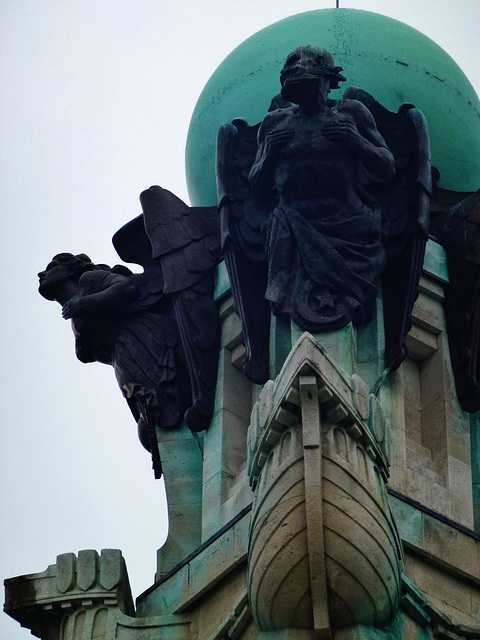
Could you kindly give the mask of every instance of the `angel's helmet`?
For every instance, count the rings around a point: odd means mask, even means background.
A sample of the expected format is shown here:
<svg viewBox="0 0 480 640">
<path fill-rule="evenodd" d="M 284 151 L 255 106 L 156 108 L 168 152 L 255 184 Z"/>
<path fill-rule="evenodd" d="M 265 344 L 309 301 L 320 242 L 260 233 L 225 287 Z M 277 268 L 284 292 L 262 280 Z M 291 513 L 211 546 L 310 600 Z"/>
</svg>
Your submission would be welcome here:
<svg viewBox="0 0 480 640">
<path fill-rule="evenodd" d="M 341 75 L 342 67 L 335 66 L 333 58 L 329 51 L 323 48 L 310 45 L 298 47 L 291 51 L 287 57 L 280 75 L 282 87 L 281 95 L 286 100 L 292 102 L 297 102 L 296 97 L 298 84 L 308 81 L 315 81 L 320 77 L 325 76 L 330 80 L 330 89 L 337 89 L 339 81 L 346 81 L 345 77 Z"/>
<path fill-rule="evenodd" d="M 87 255 L 83 254 L 74 255 L 70 253 L 60 253 L 53 257 L 52 261 L 48 264 L 45 270 L 38 273 L 40 283 L 39 288 L 39 293 L 48 300 L 54 301 L 56 298 L 56 293 L 61 284 L 67 280 L 74 278 L 78 278 L 86 271 L 94 269 L 95 265 Z"/>
</svg>

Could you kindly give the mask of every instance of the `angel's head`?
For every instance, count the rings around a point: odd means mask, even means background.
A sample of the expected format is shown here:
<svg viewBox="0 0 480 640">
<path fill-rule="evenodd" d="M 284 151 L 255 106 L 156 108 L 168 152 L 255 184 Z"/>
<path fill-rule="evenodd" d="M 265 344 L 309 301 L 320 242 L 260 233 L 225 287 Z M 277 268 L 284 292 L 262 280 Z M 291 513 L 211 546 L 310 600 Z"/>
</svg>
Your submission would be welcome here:
<svg viewBox="0 0 480 640">
<path fill-rule="evenodd" d="M 299 101 L 299 96 L 304 90 L 305 86 L 320 84 L 322 91 L 328 94 L 329 90 L 338 88 L 338 83 L 345 80 L 344 76 L 339 73 L 343 69 L 335 65 L 332 55 L 325 48 L 309 45 L 298 47 L 289 53 L 284 64 L 280 77 L 282 88 L 282 97 L 286 100 L 295 103 Z"/>
<path fill-rule="evenodd" d="M 66 288 L 67 283 L 75 285 L 82 274 L 89 270 L 95 269 L 95 265 L 87 255 L 83 254 L 74 255 L 70 253 L 60 253 L 55 256 L 47 266 L 45 270 L 38 273 L 39 281 L 39 293 L 48 300 L 59 300 L 59 294 L 62 298 L 61 291 Z"/>
</svg>

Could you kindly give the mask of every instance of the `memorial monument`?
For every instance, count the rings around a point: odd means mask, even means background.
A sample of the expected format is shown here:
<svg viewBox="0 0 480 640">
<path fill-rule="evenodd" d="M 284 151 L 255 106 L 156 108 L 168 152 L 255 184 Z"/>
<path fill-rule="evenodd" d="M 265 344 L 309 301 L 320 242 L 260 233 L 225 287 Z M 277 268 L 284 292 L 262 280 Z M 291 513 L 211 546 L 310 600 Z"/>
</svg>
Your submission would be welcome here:
<svg viewBox="0 0 480 640">
<path fill-rule="evenodd" d="M 150 451 L 155 475 L 165 474 L 170 527 L 167 542 L 159 551 L 156 581 L 133 605 L 123 558 L 117 549 L 63 554 L 45 572 L 6 580 L 5 610 L 43 640 L 154 640 L 268 640 L 453 639 L 480 638 L 480 428 L 474 415 L 480 408 L 478 376 L 478 222 L 480 214 L 480 104 L 477 96 L 454 62 L 432 42 L 408 26 L 375 14 L 344 9 L 308 12 L 280 22 L 251 37 L 225 60 L 206 86 L 193 116 L 186 151 L 192 208 L 162 187 L 150 187 L 139 196 L 143 213 L 116 232 L 112 240 L 121 260 L 143 266 L 143 273 L 93 263 L 88 256 L 59 253 L 40 275 L 40 294 L 61 304 L 63 317 L 72 320 L 77 358 L 110 364 L 135 419 L 142 444 Z M 371 33 L 382 33 L 389 48 L 372 50 Z M 449 117 L 444 105 L 455 105 L 455 119 Z"/>
</svg>

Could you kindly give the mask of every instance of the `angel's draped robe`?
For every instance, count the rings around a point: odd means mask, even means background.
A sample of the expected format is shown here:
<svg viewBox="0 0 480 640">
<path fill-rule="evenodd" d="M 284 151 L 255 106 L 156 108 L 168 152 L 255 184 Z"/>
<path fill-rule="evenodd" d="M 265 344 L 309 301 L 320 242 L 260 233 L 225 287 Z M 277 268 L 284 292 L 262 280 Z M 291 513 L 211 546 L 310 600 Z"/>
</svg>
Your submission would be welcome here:
<svg viewBox="0 0 480 640">
<path fill-rule="evenodd" d="M 84 363 L 97 361 L 113 366 L 117 381 L 137 420 L 140 406 L 152 408 L 156 413 L 159 426 L 168 427 L 176 426 L 183 415 L 177 381 L 179 338 L 174 318 L 144 311 L 140 313 L 123 309 L 108 311 L 102 310 L 90 312 L 73 320 L 73 328 L 75 335 L 75 345 L 77 358 Z M 105 270 L 96 270 L 84 272 L 79 281 L 79 297 L 104 291 L 115 284 L 126 280 L 125 276 Z"/>
<path fill-rule="evenodd" d="M 360 209 L 320 211 L 311 202 L 297 203 L 296 208 L 283 206 L 274 209 L 263 228 L 268 267 L 268 283 L 266 295 L 276 315 L 289 316 L 303 329 L 314 332 L 343 328 L 351 321 L 358 326 L 364 325 L 370 319 L 377 292 L 376 282 L 385 265 L 385 254 L 381 240 L 381 211 L 365 204 Z"/>
</svg>

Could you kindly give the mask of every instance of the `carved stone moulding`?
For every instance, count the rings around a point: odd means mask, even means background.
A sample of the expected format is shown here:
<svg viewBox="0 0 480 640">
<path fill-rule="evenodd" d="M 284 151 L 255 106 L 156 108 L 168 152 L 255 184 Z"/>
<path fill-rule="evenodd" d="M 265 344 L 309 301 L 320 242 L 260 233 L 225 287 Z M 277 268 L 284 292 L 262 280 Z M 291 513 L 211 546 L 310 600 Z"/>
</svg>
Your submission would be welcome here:
<svg viewBox="0 0 480 640">
<path fill-rule="evenodd" d="M 328 637 L 337 629 L 354 625 L 385 625 L 395 618 L 401 593 L 402 548 L 390 510 L 385 486 L 390 450 L 390 427 L 376 398 L 370 394 L 363 380 L 356 375 L 350 377 L 335 364 L 309 334 L 305 333 L 296 344 L 276 380 L 266 384 L 253 411 L 249 433 L 248 470 L 251 483 L 255 490 L 250 537 L 248 584 L 252 612 L 259 629 L 265 633 L 290 629 L 309 629 L 318 637 Z"/>
<path fill-rule="evenodd" d="M 122 638 L 134 638 L 138 640 L 150 640 L 155 637 L 174 638 L 178 640 L 187 640 L 191 618 L 185 615 L 136 618 L 125 562 L 119 549 L 103 549 L 100 556 L 95 550 L 82 550 L 76 555 L 72 553 L 58 555 L 56 564 L 50 565 L 44 572 L 11 578 L 5 581 L 6 596 L 5 611 L 23 626 L 29 628 L 34 635 L 44 640 L 112 640 Z"/>
</svg>

